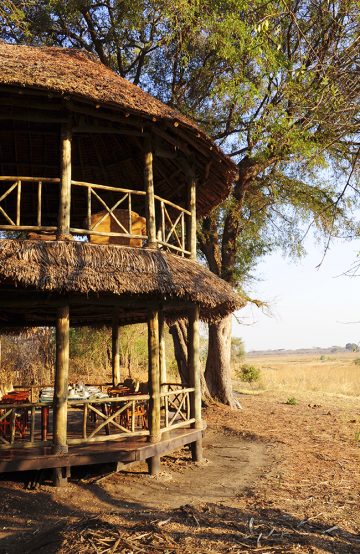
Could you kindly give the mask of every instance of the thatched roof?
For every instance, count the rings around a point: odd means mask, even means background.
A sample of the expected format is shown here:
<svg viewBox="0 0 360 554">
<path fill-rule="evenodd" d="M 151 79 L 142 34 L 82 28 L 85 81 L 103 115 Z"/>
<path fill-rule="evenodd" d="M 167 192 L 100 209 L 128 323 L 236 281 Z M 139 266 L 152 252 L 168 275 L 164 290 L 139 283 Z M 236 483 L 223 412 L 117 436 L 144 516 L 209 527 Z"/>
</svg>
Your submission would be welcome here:
<svg viewBox="0 0 360 554">
<path fill-rule="evenodd" d="M 39 293 L 70 294 L 82 295 L 84 304 L 92 298 L 101 298 L 110 295 L 114 298 L 120 297 L 139 302 L 154 298 L 165 303 L 174 301 L 180 305 L 175 317 L 186 315 L 186 311 L 182 312 L 181 304 L 188 302 L 199 303 L 202 320 L 214 321 L 231 313 L 245 304 L 245 300 L 235 293 L 227 283 L 196 262 L 176 255 L 154 250 L 112 246 L 96 245 L 78 242 L 59 242 L 25 241 L 9 240 L 0 240 L 0 292 L 15 287 L 18 292 L 35 290 Z"/>
<path fill-rule="evenodd" d="M 122 78 L 84 51 L 51 47 L 36 47 L 13 45 L 0 43 L 0 59 L 1 65 L 0 86 L 15 92 L 26 93 L 43 91 L 46 98 L 60 98 L 64 101 L 80 102 L 96 107 L 98 117 L 105 117 L 109 109 L 126 117 L 129 124 L 134 115 L 144 125 L 150 125 L 152 129 L 161 131 L 161 137 L 182 145 L 195 153 L 199 181 L 198 212 L 202 216 L 227 196 L 231 184 L 236 174 L 236 167 L 232 162 L 195 123 L 177 111 L 161 102 L 126 80 Z M 168 165 L 162 169 L 162 174 L 169 176 L 174 169 Z M 79 180 L 89 180 L 89 176 L 80 176 Z M 114 142 L 105 149 L 115 148 Z M 71 110 L 71 103 L 67 107 Z"/>
</svg>

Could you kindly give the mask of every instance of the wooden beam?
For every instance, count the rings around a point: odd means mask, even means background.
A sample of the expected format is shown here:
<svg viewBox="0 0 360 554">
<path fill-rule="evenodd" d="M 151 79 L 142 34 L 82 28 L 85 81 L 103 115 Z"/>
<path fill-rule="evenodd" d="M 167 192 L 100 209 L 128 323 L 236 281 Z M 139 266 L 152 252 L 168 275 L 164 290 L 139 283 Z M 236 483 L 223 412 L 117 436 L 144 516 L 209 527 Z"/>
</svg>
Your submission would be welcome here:
<svg viewBox="0 0 360 554">
<path fill-rule="evenodd" d="M 188 364 L 190 387 L 195 388 L 194 392 L 190 396 L 190 403 L 191 401 L 190 412 L 191 418 L 195 418 L 195 422 L 191 426 L 196 429 L 202 429 L 203 427 L 201 413 L 201 389 L 200 370 L 199 347 L 199 307 L 195 305 L 190 309 L 189 318 L 188 343 Z M 200 437 L 196 442 L 192 443 L 192 455 L 194 461 L 200 461 L 202 458 L 202 440 Z"/>
<path fill-rule="evenodd" d="M 104 126 L 100 126 L 94 125 L 95 126 L 87 125 L 78 126 L 73 128 L 73 134 L 77 133 L 78 134 L 86 134 L 91 136 L 95 134 L 107 134 L 118 135 L 139 136 L 144 136 L 144 133 L 139 130 L 137 130 L 126 128 L 120 128 L 118 129 Z"/>
<path fill-rule="evenodd" d="M 163 384 L 167 382 L 167 376 L 166 357 L 165 334 L 165 323 L 164 314 L 162 309 L 159 316 L 159 352 L 160 374 L 160 381 L 161 391 L 165 391 Z"/>
<path fill-rule="evenodd" d="M 60 195 L 59 204 L 58 227 L 58 240 L 70 235 L 70 219 L 71 197 L 71 142 L 72 136 L 70 122 L 62 125 L 61 130 L 61 149 L 60 153 L 61 163 L 61 174 Z"/>
<path fill-rule="evenodd" d="M 144 176 L 146 196 L 146 220 L 148 240 L 148 248 L 157 248 L 156 226 L 155 211 L 154 185 L 153 178 L 153 156 L 151 139 L 148 137 L 145 141 L 144 172 Z"/>
<path fill-rule="evenodd" d="M 37 95 L 32 95 L 31 91 L 22 89 L 20 95 L 16 90 L 6 86 L 0 86 L 0 104 L 3 106 L 10 106 L 18 108 L 22 108 L 30 110 L 49 111 L 59 111 L 64 110 L 64 103 L 59 94 L 58 99 L 51 98 L 42 91 L 37 91 Z M 39 92 L 41 97 L 39 101 Z"/>
<path fill-rule="evenodd" d="M 154 134 L 155 134 L 159 136 L 167 142 L 178 149 L 182 152 L 187 156 L 191 155 L 191 152 L 184 141 L 180 140 L 178 140 L 169 133 L 167 127 L 163 128 L 158 127 L 154 126 L 153 130 Z"/>
<path fill-rule="evenodd" d="M 30 121 L 36 123 L 63 123 L 67 121 L 64 117 L 53 116 L 44 114 L 37 114 L 34 112 L 28 112 L 28 111 L 13 113 L 10 111 L 0 112 L 0 120 L 5 121 L 3 120 L 18 121 Z"/>
<path fill-rule="evenodd" d="M 112 381 L 114 386 L 118 385 L 121 381 L 120 368 L 120 333 L 119 316 L 116 310 L 113 314 L 112 325 Z"/>
<path fill-rule="evenodd" d="M 56 331 L 56 356 L 55 379 L 54 402 L 53 429 L 53 453 L 58 454 L 67 453 L 68 449 L 67 442 L 67 407 L 68 385 L 69 355 L 69 305 L 67 304 L 58 308 L 57 312 Z"/>
<path fill-rule="evenodd" d="M 148 311 L 148 380 L 150 400 L 149 401 L 149 420 L 150 442 L 155 443 L 159 441 L 161 437 L 160 428 L 160 388 L 159 365 L 159 321 L 158 310 L 153 308 Z"/>
<path fill-rule="evenodd" d="M 196 212 L 196 181 L 195 174 L 193 169 L 190 169 L 188 177 L 188 203 L 187 207 L 191 214 L 187 219 L 188 224 L 187 227 L 187 250 L 190 251 L 190 258 L 195 260 L 196 258 L 197 247 L 196 234 L 197 227 Z"/>
<path fill-rule="evenodd" d="M 148 310 L 151 305 L 151 301 L 147 300 L 132 298 L 131 294 L 124 298 L 108 293 L 102 294 L 101 299 L 97 293 L 90 294 L 73 294 L 69 293 L 67 297 L 72 308 L 86 308 L 86 306 L 91 309 L 95 307 L 104 308 L 109 313 L 108 309 L 114 307 L 120 311 L 124 309 L 124 314 L 119 313 L 119 318 L 123 315 L 131 314 L 131 310 Z M 4 287 L 0 292 L 0 303 L 3 308 L 20 308 L 24 309 L 33 307 L 35 311 L 42 307 L 47 309 L 60 307 L 63 303 L 63 298 L 56 293 L 43 292 L 17 288 Z M 192 304 L 180 299 L 173 299 L 164 303 L 164 308 L 168 312 L 190 308 Z"/>
</svg>

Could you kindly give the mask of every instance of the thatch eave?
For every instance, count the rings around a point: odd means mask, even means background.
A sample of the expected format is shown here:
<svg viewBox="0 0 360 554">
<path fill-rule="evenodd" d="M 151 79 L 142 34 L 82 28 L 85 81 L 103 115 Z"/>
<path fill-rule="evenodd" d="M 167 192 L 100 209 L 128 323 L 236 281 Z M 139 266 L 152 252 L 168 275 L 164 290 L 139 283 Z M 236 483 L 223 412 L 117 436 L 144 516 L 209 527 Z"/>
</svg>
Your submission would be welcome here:
<svg viewBox="0 0 360 554">
<path fill-rule="evenodd" d="M 157 250 L 131 248 L 111 245 L 108 246 L 77 242 L 47 242 L 9 239 L 0 241 L 0 290 L 10 286 L 19 290 L 36 291 L 40 294 L 48 293 L 80 295 L 84 300 L 95 296 L 99 298 L 111 295 L 115 298 L 136 299 L 137 302 L 153 300 L 167 302 L 197 303 L 200 308 L 201 319 L 208 322 L 219 320 L 245 305 L 245 299 L 235 293 L 227 283 L 196 262 L 182 257 Z"/>
</svg>

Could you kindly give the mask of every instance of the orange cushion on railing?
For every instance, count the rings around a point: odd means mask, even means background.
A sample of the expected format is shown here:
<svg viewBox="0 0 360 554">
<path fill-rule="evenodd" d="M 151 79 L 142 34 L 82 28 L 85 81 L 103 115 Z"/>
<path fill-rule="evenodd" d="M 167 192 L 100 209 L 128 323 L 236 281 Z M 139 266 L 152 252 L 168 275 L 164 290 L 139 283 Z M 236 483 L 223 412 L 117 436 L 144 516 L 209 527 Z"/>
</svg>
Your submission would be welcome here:
<svg viewBox="0 0 360 554">
<path fill-rule="evenodd" d="M 131 230 L 129 230 L 129 214 L 128 210 L 116 209 L 112 212 L 115 217 L 113 217 L 105 210 L 92 215 L 91 218 L 91 230 L 107 233 L 121 233 L 130 232 L 130 234 L 139 235 L 146 235 L 146 219 L 133 211 L 131 213 Z M 90 233 L 90 242 L 96 244 L 114 244 L 135 247 L 142 247 L 143 241 L 142 239 L 132 239 L 124 237 L 91 235 Z M 117 223 L 116 219 L 117 219 L 124 228 L 123 228 Z"/>
</svg>

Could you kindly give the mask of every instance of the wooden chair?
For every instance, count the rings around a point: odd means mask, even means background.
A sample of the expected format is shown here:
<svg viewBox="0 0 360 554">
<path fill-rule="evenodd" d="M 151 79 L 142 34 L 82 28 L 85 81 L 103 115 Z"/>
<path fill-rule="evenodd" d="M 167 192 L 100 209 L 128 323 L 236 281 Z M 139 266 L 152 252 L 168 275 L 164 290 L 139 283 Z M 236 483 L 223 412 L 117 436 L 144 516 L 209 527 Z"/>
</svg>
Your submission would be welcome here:
<svg viewBox="0 0 360 554">
<path fill-rule="evenodd" d="M 10 437 L 12 424 L 12 419 L 14 419 L 14 432 L 19 434 L 21 438 L 25 437 L 28 426 L 28 408 L 22 408 L 20 404 L 29 402 L 29 396 L 30 392 L 27 390 L 22 390 L 18 391 L 12 391 L 4 395 L 1 401 L 2 409 L 6 410 L 3 414 L 7 412 L 6 404 L 17 404 L 20 406 L 14 410 L 14 414 L 11 414 L 0 422 L 0 432 L 4 437 L 6 436 Z"/>
</svg>

